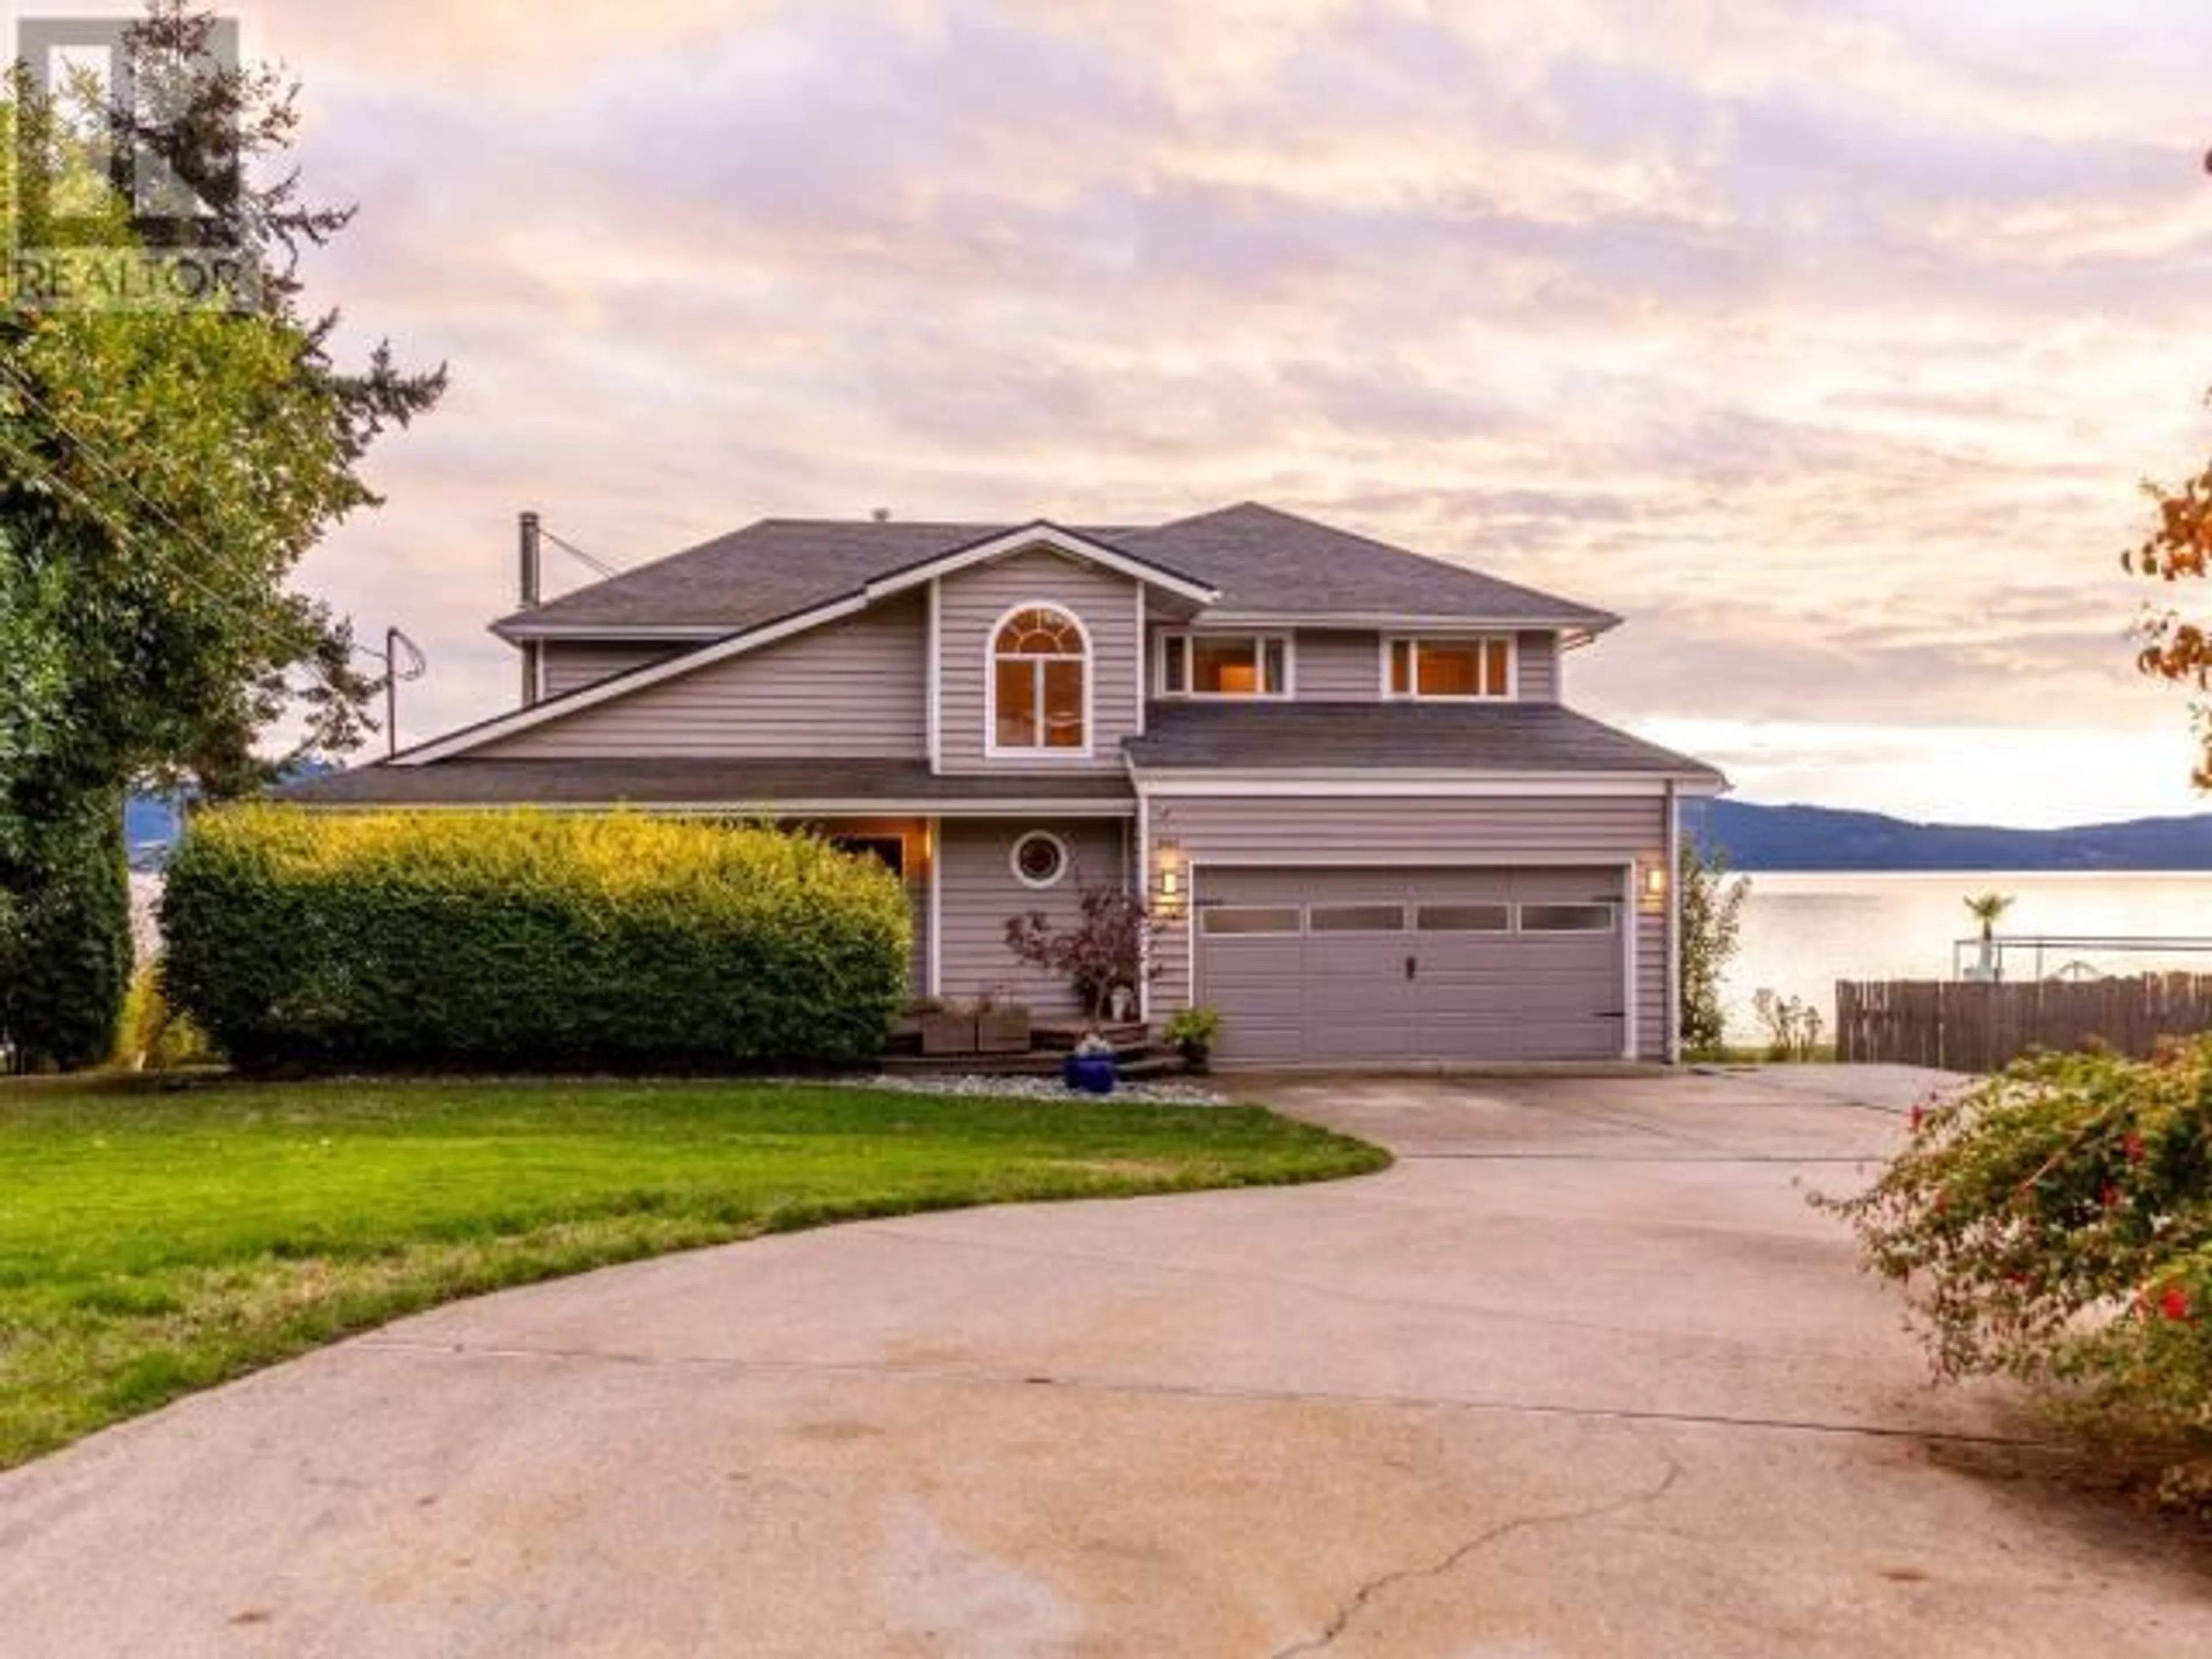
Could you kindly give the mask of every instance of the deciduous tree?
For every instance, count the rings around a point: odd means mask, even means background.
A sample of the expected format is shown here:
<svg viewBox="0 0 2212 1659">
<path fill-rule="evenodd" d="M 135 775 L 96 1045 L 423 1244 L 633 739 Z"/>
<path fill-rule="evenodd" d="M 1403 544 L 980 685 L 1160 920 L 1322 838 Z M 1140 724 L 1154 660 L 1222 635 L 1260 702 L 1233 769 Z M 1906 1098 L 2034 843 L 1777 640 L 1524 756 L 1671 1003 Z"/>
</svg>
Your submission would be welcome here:
<svg viewBox="0 0 2212 1659">
<path fill-rule="evenodd" d="M 128 109 L 41 94 L 20 65 L 0 98 L 0 120 L 20 137 L 9 158 L 30 158 L 0 189 L 0 237 L 32 249 L 62 240 L 121 259 L 179 260 L 210 246 L 229 250 L 238 276 L 227 289 L 143 309 L 67 304 L 15 289 L 0 308 L 0 888 L 18 922 L 15 949 L 0 953 L 0 1006 L 16 1010 L 4 1035 L 34 1059 L 77 1054 L 76 1024 L 113 1018 L 115 1008 L 74 1010 L 62 1024 L 33 1012 L 67 999 L 21 994 L 23 976 L 56 972 L 55 940 L 40 938 L 31 899 L 72 850 L 106 868 L 112 846 L 81 834 L 87 812 L 112 811 L 125 788 L 152 776 L 190 782 L 210 794 L 234 793 L 265 781 L 275 762 L 258 751 L 266 732 L 288 715 L 301 723 L 303 747 L 339 751 L 359 742 L 374 683 L 354 665 L 349 623 L 288 583 L 300 559 L 343 517 L 376 502 L 359 465 L 376 437 L 434 404 L 445 373 L 404 373 L 382 345 L 356 370 L 340 367 L 330 349 L 338 314 L 306 310 L 296 255 L 342 231 L 352 210 L 307 205 L 283 159 L 297 125 L 295 88 L 269 70 L 210 66 L 212 19 L 174 0 L 158 0 L 125 38 L 133 77 L 161 94 Z M 172 220 L 135 219 L 104 165 L 134 150 L 158 155 L 200 197 L 203 213 Z M 84 994 L 105 998 L 104 975 L 90 975 Z M 105 892 L 96 869 L 72 887 Z M 95 924 L 111 937 L 117 924 L 104 904 Z"/>
</svg>

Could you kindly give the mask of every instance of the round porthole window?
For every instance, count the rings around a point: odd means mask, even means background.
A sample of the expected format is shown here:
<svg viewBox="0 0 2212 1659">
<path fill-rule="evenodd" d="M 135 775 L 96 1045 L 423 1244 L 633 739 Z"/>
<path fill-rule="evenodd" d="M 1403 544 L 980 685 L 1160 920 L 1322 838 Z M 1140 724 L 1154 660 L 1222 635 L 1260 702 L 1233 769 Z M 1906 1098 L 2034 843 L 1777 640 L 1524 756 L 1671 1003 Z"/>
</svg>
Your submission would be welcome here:
<svg viewBox="0 0 2212 1659">
<path fill-rule="evenodd" d="M 1023 884 L 1035 890 L 1055 886 L 1065 876 L 1071 860 L 1066 844 L 1057 836 L 1048 831 L 1035 830 L 1022 835 L 1013 845 L 1011 860 L 1013 873 Z"/>
</svg>

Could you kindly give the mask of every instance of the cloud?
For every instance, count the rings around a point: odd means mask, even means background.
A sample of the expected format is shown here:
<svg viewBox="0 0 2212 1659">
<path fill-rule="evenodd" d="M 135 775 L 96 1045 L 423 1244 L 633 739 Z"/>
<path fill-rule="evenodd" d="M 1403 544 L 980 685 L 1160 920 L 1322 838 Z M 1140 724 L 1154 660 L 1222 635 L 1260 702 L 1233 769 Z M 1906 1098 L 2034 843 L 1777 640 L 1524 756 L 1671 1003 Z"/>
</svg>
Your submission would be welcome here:
<svg viewBox="0 0 2212 1659">
<path fill-rule="evenodd" d="M 2034 735 L 2052 708 L 2141 738 L 2132 787 L 2183 807 L 2179 709 L 2132 678 L 2121 635 L 2139 598 L 2113 562 L 2141 524 L 2135 478 L 2194 465 L 2212 320 L 2212 191 L 2203 185 L 2191 10 L 2154 0 L 2121 19 L 2041 0 L 1926 3 L 1560 0 L 1538 9 L 1363 0 L 1124 0 L 584 5 L 550 27 L 535 9 L 303 0 L 257 14 L 258 36 L 303 79 L 310 187 L 364 204 L 355 228 L 309 265 L 315 296 L 345 305 L 349 335 L 453 365 L 450 404 L 373 459 L 390 506 L 337 532 L 301 574 L 373 628 L 395 619 L 426 639 L 437 664 L 407 714 L 415 734 L 490 711 L 512 697 L 512 662 L 478 629 L 507 605 L 514 509 L 530 504 L 592 551 L 632 563 L 769 512 L 1151 518 L 1254 495 L 1626 612 L 1631 626 L 1572 664 L 1575 695 L 1620 720 L 1761 722 L 1809 735 L 1878 720 L 1887 731 Z M 1829 750 L 1825 798 L 1872 805 L 1896 782 L 1857 746 Z M 1803 772 L 1747 759 L 1746 785 Z M 1962 787 L 1960 811 L 2011 810 Z"/>
</svg>

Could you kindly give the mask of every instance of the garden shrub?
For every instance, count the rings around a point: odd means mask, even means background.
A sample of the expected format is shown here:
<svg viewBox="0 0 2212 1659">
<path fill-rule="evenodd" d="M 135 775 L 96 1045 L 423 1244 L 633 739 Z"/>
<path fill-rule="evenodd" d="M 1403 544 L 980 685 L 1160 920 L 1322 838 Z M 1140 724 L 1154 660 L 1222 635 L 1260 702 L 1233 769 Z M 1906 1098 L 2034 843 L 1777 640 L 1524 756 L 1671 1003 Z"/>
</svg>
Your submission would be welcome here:
<svg viewBox="0 0 2212 1659">
<path fill-rule="evenodd" d="M 2033 1386 L 2073 1425 L 2156 1458 L 2167 1498 L 2199 1505 L 2212 1497 L 2212 1036 L 2169 1043 L 2148 1062 L 2100 1053 L 2035 1055 L 1966 1091 L 1915 1109 L 1909 1144 L 1869 1192 L 1849 1200 L 1815 1200 L 1851 1222 L 1872 1268 L 1903 1285 L 1942 1374 L 2008 1374 Z"/>
<path fill-rule="evenodd" d="M 724 1070 L 777 1061 L 851 1063 L 876 1054 L 905 987 L 911 918 L 896 878 L 811 836 L 630 815 L 565 816 L 534 811 L 335 815 L 259 804 L 203 815 L 171 860 L 162 908 L 167 994 L 240 1066 L 578 1070 Z"/>
<path fill-rule="evenodd" d="M 49 807 L 25 826 L 20 844 L 0 865 L 0 886 L 10 893 L 9 924 L 0 941 L 0 1036 L 27 1069 L 48 1065 L 70 1071 L 105 1061 L 113 1046 L 133 962 L 129 876 L 120 803 L 112 793 L 101 792 L 67 805 Z"/>
<path fill-rule="evenodd" d="M 161 981 L 160 963 L 157 959 L 143 963 L 133 975 L 124 1006 L 112 1062 L 118 1068 L 167 1071 L 185 1066 L 219 1064 L 220 1057 L 190 1018 L 169 1006 Z"/>
</svg>

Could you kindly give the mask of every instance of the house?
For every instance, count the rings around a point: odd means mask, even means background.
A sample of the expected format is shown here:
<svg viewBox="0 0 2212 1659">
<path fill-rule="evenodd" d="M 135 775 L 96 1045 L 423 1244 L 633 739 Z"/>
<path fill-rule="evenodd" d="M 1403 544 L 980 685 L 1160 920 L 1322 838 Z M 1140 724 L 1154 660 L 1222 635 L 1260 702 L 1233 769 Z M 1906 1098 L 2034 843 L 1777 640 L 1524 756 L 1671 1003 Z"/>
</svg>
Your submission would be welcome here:
<svg viewBox="0 0 2212 1659">
<path fill-rule="evenodd" d="M 295 785 L 289 797 L 316 806 L 616 808 L 757 817 L 808 825 L 882 856 L 912 896 L 916 994 L 1012 993 L 1046 1015 L 1076 1012 L 1067 988 L 1024 969 L 1005 947 L 1006 921 L 1029 910 L 1071 916 L 1085 884 L 1141 888 L 1160 924 L 1142 1011 L 1153 1021 L 1194 1002 L 1219 1010 L 1224 1063 L 1353 1063 L 1673 1058 L 1679 970 L 1674 886 L 1679 799 L 1725 787 L 1716 770 L 1575 713 L 1563 701 L 1567 659 L 1619 623 L 1608 613 L 1266 507 L 1248 503 L 1148 527 L 771 520 L 542 604 L 536 601 L 535 521 L 525 515 L 525 607 L 493 625 L 521 656 L 520 706 L 368 767 Z"/>
</svg>

